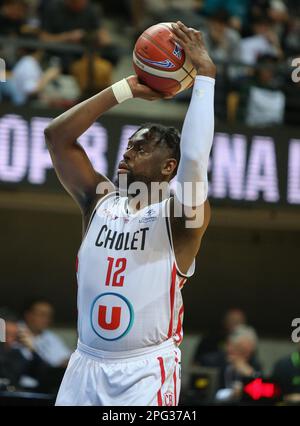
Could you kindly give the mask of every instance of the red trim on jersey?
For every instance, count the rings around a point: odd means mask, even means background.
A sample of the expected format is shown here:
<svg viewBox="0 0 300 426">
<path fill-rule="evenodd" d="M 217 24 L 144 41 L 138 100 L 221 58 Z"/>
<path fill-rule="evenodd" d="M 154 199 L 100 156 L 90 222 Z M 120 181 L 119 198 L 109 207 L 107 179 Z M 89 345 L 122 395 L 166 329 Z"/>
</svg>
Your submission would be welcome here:
<svg viewBox="0 0 300 426">
<path fill-rule="evenodd" d="M 184 285 L 186 281 L 186 278 L 185 278 L 181 279 L 181 280 L 179 284 L 179 289 L 183 289 L 182 288 Z"/>
<path fill-rule="evenodd" d="M 182 305 L 179 311 L 178 317 L 178 321 L 176 330 L 175 335 L 178 336 L 179 336 L 179 342 L 178 340 L 177 344 L 180 344 L 182 340 L 181 331 L 182 333 L 182 316 L 184 312 L 184 305 Z"/>
<path fill-rule="evenodd" d="M 79 260 L 77 255 L 76 258 L 76 262 L 75 266 L 76 270 L 76 274 L 78 272 L 78 268 Z"/>
<path fill-rule="evenodd" d="M 163 385 L 165 381 L 165 372 L 163 358 L 161 357 L 156 358 L 158 359 L 160 365 L 161 379 L 161 387 L 158 391 L 157 394 L 158 406 L 162 406 L 162 397 L 161 390 Z"/>
<path fill-rule="evenodd" d="M 170 291 L 170 302 L 171 310 L 169 327 L 168 334 L 168 338 L 172 338 L 173 324 L 174 304 L 175 294 L 176 279 L 177 273 L 176 267 L 175 263 L 173 265 L 171 282 Z"/>
</svg>

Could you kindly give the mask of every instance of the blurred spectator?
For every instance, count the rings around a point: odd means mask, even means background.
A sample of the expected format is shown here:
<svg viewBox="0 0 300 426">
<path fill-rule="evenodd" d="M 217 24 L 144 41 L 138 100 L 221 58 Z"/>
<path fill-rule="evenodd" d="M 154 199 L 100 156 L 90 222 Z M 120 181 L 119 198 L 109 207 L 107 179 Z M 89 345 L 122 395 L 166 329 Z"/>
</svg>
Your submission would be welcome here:
<svg viewBox="0 0 300 426">
<path fill-rule="evenodd" d="M 289 125 L 296 126 L 300 125 L 299 115 L 300 107 L 300 82 L 291 82 L 289 74 L 288 78 L 288 82 L 285 84 L 284 91 L 286 99 L 285 108 L 285 123 Z"/>
<path fill-rule="evenodd" d="M 37 33 L 40 27 L 41 23 L 41 18 L 43 14 L 43 11 L 46 5 L 47 1 L 48 0 L 26 0 L 27 8 L 28 6 L 27 17 L 27 25 L 31 30 L 31 32 L 33 32 Z"/>
<path fill-rule="evenodd" d="M 285 37 L 284 44 L 286 50 L 286 54 L 287 56 L 292 55 L 296 55 L 294 56 L 299 57 L 300 49 L 300 17 L 298 16 L 292 16 L 289 21 L 288 26 L 287 32 Z"/>
<path fill-rule="evenodd" d="M 34 351 L 46 362 L 53 367 L 65 367 L 69 359 L 71 352 L 60 338 L 53 332 L 48 329 L 53 321 L 54 311 L 53 306 L 48 301 L 40 300 L 36 300 L 29 304 L 24 313 L 24 323 L 21 324 L 20 339 L 21 342 Z"/>
<path fill-rule="evenodd" d="M 7 310 L 2 308 L 0 312 L 0 317 L 5 320 L 6 332 L 5 339 L 7 340 L 3 343 L 0 343 L 0 387 L 13 386 L 17 386 L 21 377 L 22 373 L 26 370 L 27 364 L 26 360 L 23 357 L 18 347 L 17 338 L 18 334 L 18 330 L 17 319 L 15 315 Z"/>
<path fill-rule="evenodd" d="M 281 0 L 271 0 L 270 2 L 270 6 L 268 11 L 268 15 L 270 19 L 271 19 L 273 23 L 273 27 L 280 38 L 284 35 L 285 29 L 289 19 L 289 13 L 286 4 Z"/>
<path fill-rule="evenodd" d="M 254 22 L 253 27 L 253 31 L 254 35 L 241 39 L 238 58 L 241 63 L 249 65 L 255 65 L 259 57 L 263 55 L 272 55 L 281 58 L 283 54 L 281 47 L 280 41 L 276 33 L 272 28 L 271 20 L 267 18 L 259 18 Z"/>
<path fill-rule="evenodd" d="M 57 66 L 48 67 L 44 72 L 41 66 L 41 61 L 43 56 L 43 52 L 37 48 L 23 49 L 24 54 L 17 62 L 13 68 L 9 77 L 6 82 L 0 84 L 0 101 L 3 96 L 11 100 L 12 104 L 19 105 L 25 104 L 28 100 L 41 98 L 44 90 L 49 83 L 57 79 L 60 73 L 60 68 Z"/>
<path fill-rule="evenodd" d="M 3 5 L 0 11 L 0 35 L 18 35 L 22 33 L 22 28 L 26 21 L 27 6 L 25 0 L 4 0 Z"/>
<path fill-rule="evenodd" d="M 235 60 L 240 41 L 240 37 L 239 33 L 235 30 L 229 27 L 229 16 L 224 10 L 213 15 L 208 18 L 207 28 L 204 32 L 205 42 L 210 54 L 214 61 L 219 62 L 227 62 Z"/>
<path fill-rule="evenodd" d="M 208 367 L 218 368 L 219 372 L 219 380 L 218 391 L 216 395 L 216 399 L 221 400 L 226 399 L 237 399 L 241 394 L 243 380 L 254 378 L 260 375 L 261 370 L 261 366 L 256 358 L 255 354 L 257 347 L 257 336 L 253 328 L 245 325 L 241 325 L 234 328 L 234 331 L 229 335 L 224 349 L 216 352 L 208 353 L 202 357 L 201 366 Z"/>
<path fill-rule="evenodd" d="M 237 91 L 229 97 L 236 96 L 230 115 L 231 119 L 239 113 L 239 119 L 244 122 L 249 126 L 267 126 L 280 124 L 284 121 L 285 101 L 285 95 L 282 89 L 282 82 L 280 74 L 278 70 L 277 62 L 277 58 L 270 55 L 264 55 L 259 60 L 253 77 L 246 79 L 242 79 L 236 86 Z M 229 100 L 229 104 L 233 104 L 232 100 Z"/>
<path fill-rule="evenodd" d="M 225 10 L 229 14 L 230 20 L 230 24 L 235 30 L 241 31 L 242 27 L 246 25 L 249 13 L 249 9 L 251 1 L 249 0 L 205 0 L 203 5 L 202 12 L 203 13 L 208 16 L 214 15 L 216 13 L 221 10 Z"/>
<path fill-rule="evenodd" d="M 252 0 L 250 5 L 249 16 L 252 25 L 253 19 L 255 22 L 255 20 L 263 18 L 268 15 L 268 11 L 270 6 L 270 0 Z"/>
<path fill-rule="evenodd" d="M 28 346 L 21 343 L 19 339 L 19 328 L 16 315 L 7 308 L 1 308 L 0 313 L 0 317 L 5 320 L 6 332 L 6 340 L 4 343 L 0 343 L 0 388 L 11 390 L 16 389 L 30 388 L 39 386 L 39 379 L 42 372 L 47 371 L 48 366 L 35 352 L 30 350 Z"/>
<path fill-rule="evenodd" d="M 273 368 L 272 377 L 279 385 L 283 394 L 285 400 L 292 402 L 300 402 L 300 345 L 298 345 L 298 349 L 290 355 L 283 358 L 276 362 Z"/>
<path fill-rule="evenodd" d="M 282 124 L 284 120 L 285 102 L 285 95 L 280 86 L 282 86 L 276 66 L 276 58 L 265 56 L 258 62 L 258 67 L 255 71 L 255 78 L 249 89 L 248 96 L 248 100 L 246 106 L 246 119 L 245 121 L 248 126 L 268 126 Z"/>
<path fill-rule="evenodd" d="M 255 20 L 265 18 L 263 17 L 268 17 L 273 23 L 277 27 L 277 31 L 278 35 L 282 35 L 283 26 L 288 22 L 289 16 L 288 10 L 286 4 L 281 0 L 251 0 L 250 17 L 250 24 L 252 24 Z"/>
<path fill-rule="evenodd" d="M 179 20 L 191 27 L 198 28 L 202 28 L 204 21 L 204 19 L 197 13 L 200 7 L 200 2 L 196 0 L 185 0 L 184 2 L 180 0 L 131 0 L 132 19 L 137 36 L 148 27 L 159 22 L 175 22 Z"/>
<path fill-rule="evenodd" d="M 287 8 L 283 0 L 252 0 L 251 4 L 249 20 L 248 24 L 243 30 L 242 37 L 248 37 L 253 35 L 253 27 L 257 21 L 269 20 L 272 30 L 276 35 L 282 47 L 282 45 L 285 39 L 285 35 L 288 27 L 290 16 Z"/>
<path fill-rule="evenodd" d="M 112 65 L 116 65 L 120 57 L 121 51 L 118 46 L 114 45 L 107 30 L 103 26 L 98 11 L 88 0 L 57 0 L 48 4 L 45 10 L 42 23 L 41 40 L 50 42 L 63 43 L 71 43 L 83 46 L 85 49 L 85 54 L 77 53 L 65 52 L 59 55 L 61 59 L 64 72 L 69 73 L 71 72 L 77 80 L 82 90 L 89 91 L 96 91 L 101 90 L 110 85 L 112 80 Z"/>
<path fill-rule="evenodd" d="M 195 352 L 194 359 L 195 362 L 201 364 L 202 362 L 202 358 L 205 354 L 221 350 L 224 346 L 228 336 L 240 325 L 246 325 L 247 321 L 245 313 L 242 310 L 235 308 L 228 310 L 225 314 L 222 322 L 220 330 L 216 330 L 203 337 L 200 342 Z"/>
<path fill-rule="evenodd" d="M 94 44 L 100 51 L 102 58 L 106 59 L 116 66 L 121 53 L 117 46 L 113 44 L 109 33 L 103 25 L 99 12 L 89 0 L 57 0 L 50 3 L 45 9 L 42 25 L 41 39 L 45 41 L 62 42 L 66 42 L 78 44 L 86 42 L 90 45 Z"/>
</svg>

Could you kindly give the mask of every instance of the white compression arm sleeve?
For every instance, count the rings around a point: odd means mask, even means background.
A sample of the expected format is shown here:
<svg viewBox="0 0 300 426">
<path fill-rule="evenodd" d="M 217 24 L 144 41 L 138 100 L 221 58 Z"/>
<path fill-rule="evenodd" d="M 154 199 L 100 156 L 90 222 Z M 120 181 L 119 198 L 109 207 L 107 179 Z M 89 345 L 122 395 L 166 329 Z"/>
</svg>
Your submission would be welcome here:
<svg viewBox="0 0 300 426">
<path fill-rule="evenodd" d="M 213 141 L 214 127 L 214 93 L 215 79 L 205 76 L 198 75 L 195 80 L 193 91 L 189 107 L 184 122 L 180 141 L 181 157 L 177 174 L 177 183 L 175 193 L 180 203 L 189 207 L 202 205 L 208 196 L 208 182 L 207 175 L 209 156 Z"/>
</svg>

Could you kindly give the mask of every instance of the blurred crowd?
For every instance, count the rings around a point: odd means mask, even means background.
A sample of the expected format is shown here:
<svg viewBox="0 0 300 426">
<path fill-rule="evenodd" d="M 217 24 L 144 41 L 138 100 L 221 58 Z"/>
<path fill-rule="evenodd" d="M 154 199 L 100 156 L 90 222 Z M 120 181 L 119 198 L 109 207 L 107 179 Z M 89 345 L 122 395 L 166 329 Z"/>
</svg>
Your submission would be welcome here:
<svg viewBox="0 0 300 426">
<path fill-rule="evenodd" d="M 106 0 L 0 0 L 0 56 L 6 61 L 7 83 L 0 83 L 0 97 L 17 105 L 35 101 L 52 106 L 69 106 L 77 101 L 110 85 L 113 80 L 113 73 L 123 57 L 130 57 L 135 40 L 147 26 L 161 22 L 181 20 L 187 25 L 203 31 L 208 50 L 218 65 L 216 93 L 216 117 L 223 121 L 242 122 L 250 126 L 262 126 L 286 123 L 293 125 L 299 125 L 300 94 L 300 82 L 292 80 L 293 59 L 300 58 L 300 4 L 295 0 L 120 0 L 117 4 Z M 188 101 L 190 92 L 176 96 L 175 101 Z M 22 45 L 13 43 L 22 40 Z"/>
<path fill-rule="evenodd" d="M 18 391 L 43 392 L 56 394 L 59 385 L 61 381 L 71 353 L 71 351 L 60 337 L 49 329 L 52 324 L 54 315 L 54 309 L 52 305 L 49 301 L 43 299 L 30 301 L 24 309 L 22 315 L 18 315 L 6 307 L 0 309 L 0 316 L 5 322 L 5 341 L 0 344 L 0 391 L 6 390 L 13 392 Z"/>
<path fill-rule="evenodd" d="M 227 311 L 223 318 L 219 329 L 203 334 L 193 354 L 193 361 L 192 366 L 185 366 L 184 374 L 189 376 L 189 388 L 182 395 L 182 401 L 188 405 L 192 404 L 221 403 L 240 403 L 243 399 L 245 386 L 256 380 L 265 380 L 277 386 L 279 391 L 270 402 L 290 402 L 300 404 L 300 345 L 295 344 L 295 351 L 276 361 L 270 373 L 266 376 L 263 366 L 260 361 L 259 339 L 255 330 L 248 323 L 245 312 L 240 309 L 234 308 Z M 4 342 L 0 343 L 0 399 L 3 392 L 9 392 L 14 393 L 20 391 L 51 394 L 53 400 L 57 392 L 71 353 L 70 349 L 58 334 L 53 331 L 54 319 L 54 307 L 48 300 L 38 299 L 29 302 L 24 308 L 22 315 L 18 315 L 7 308 L 0 308 L 0 316 L 5 322 L 5 335 Z M 257 386 L 254 391 L 258 392 Z"/>
<path fill-rule="evenodd" d="M 272 371 L 267 374 L 260 360 L 259 340 L 255 329 L 248 324 L 246 314 L 240 309 L 234 308 L 227 311 L 222 320 L 219 330 L 212 331 L 201 338 L 194 354 L 194 366 L 190 380 L 190 390 L 196 399 L 198 398 L 211 403 L 239 403 L 246 400 L 254 402 L 262 398 L 266 404 L 266 397 L 270 398 L 269 403 L 276 403 L 280 402 L 300 404 L 300 344 L 296 345 L 294 352 L 276 361 L 272 367 Z M 269 395 L 263 395 L 263 383 L 269 384 Z M 274 387 L 274 395 L 270 390 L 270 385 Z"/>
</svg>

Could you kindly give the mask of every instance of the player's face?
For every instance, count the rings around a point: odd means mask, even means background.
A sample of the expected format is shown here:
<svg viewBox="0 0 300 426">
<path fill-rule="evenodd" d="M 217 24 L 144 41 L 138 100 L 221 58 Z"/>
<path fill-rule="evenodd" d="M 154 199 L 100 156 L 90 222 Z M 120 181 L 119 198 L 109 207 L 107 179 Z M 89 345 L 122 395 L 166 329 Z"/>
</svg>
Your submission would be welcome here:
<svg viewBox="0 0 300 426">
<path fill-rule="evenodd" d="M 167 179 L 163 171 L 165 163 L 170 154 L 167 148 L 160 144 L 158 144 L 158 140 L 149 136 L 149 129 L 142 129 L 130 138 L 125 152 L 123 155 L 123 159 L 119 164 L 118 175 L 126 173 L 127 177 L 127 183 L 128 185 L 133 182 L 141 181 L 147 184 L 153 182 L 160 182 Z"/>
</svg>

